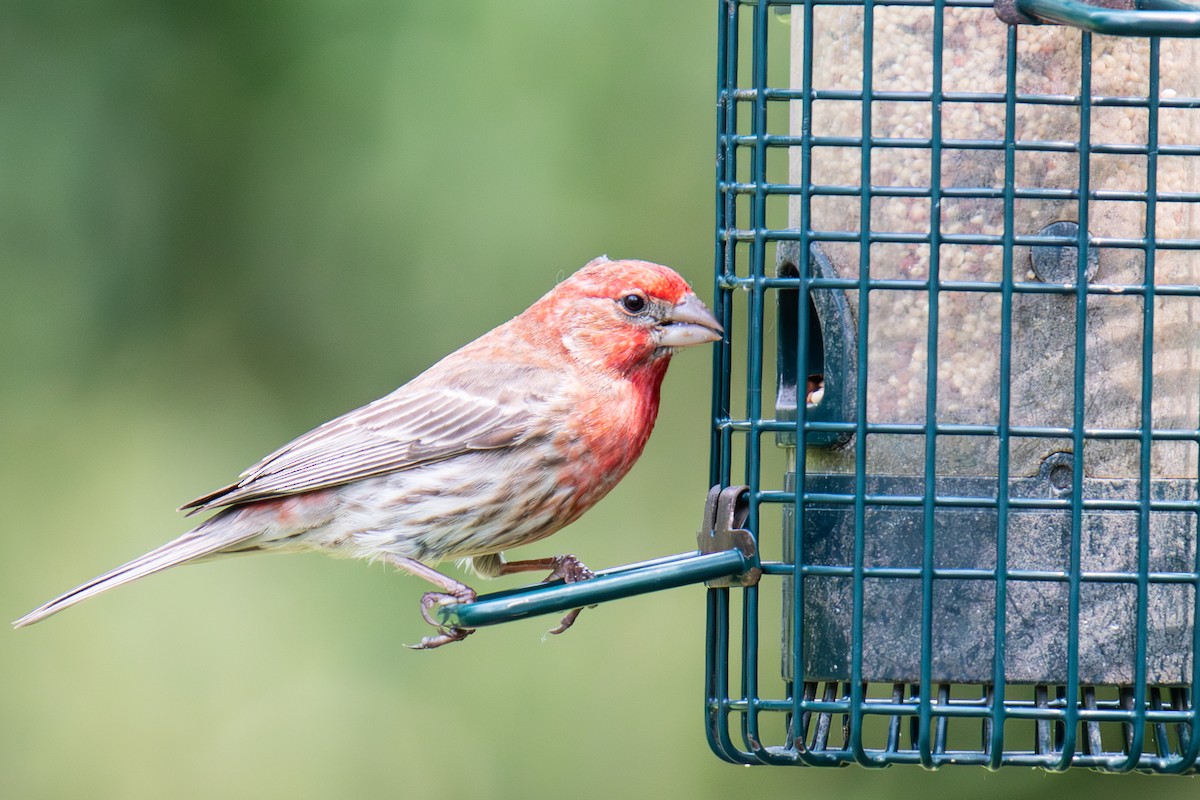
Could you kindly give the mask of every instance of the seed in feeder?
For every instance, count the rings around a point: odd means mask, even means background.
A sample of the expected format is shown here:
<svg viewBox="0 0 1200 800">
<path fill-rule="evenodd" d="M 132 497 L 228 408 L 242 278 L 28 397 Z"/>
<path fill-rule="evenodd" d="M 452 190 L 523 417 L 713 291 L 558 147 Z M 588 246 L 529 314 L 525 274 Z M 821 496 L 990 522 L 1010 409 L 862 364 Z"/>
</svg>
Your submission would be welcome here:
<svg viewBox="0 0 1200 800">
<path fill-rule="evenodd" d="M 824 395 L 824 382 L 823 375 L 817 374 L 808 376 L 807 383 L 806 406 L 811 407 L 819 405 Z"/>
</svg>

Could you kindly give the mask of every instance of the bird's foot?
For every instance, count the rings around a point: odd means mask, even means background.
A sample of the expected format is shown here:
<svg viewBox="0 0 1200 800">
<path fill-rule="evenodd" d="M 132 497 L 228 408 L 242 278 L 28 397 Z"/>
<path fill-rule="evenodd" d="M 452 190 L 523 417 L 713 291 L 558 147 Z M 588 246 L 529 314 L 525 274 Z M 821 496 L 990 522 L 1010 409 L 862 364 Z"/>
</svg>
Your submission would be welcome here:
<svg viewBox="0 0 1200 800">
<path fill-rule="evenodd" d="M 594 572 L 573 555 L 565 554 L 557 556 L 552 559 L 552 571 L 543 582 L 548 582 L 562 579 L 566 584 L 594 578 Z"/>
<path fill-rule="evenodd" d="M 546 582 L 562 579 L 566 584 L 590 579 L 594 577 L 594 573 L 573 555 L 565 554 L 553 558 L 553 572 L 546 578 Z M 573 625 L 584 608 L 577 608 L 568 612 L 560 621 L 559 625 L 546 632 L 552 635 L 558 635 L 563 633 Z"/>
<path fill-rule="evenodd" d="M 431 649 L 462 640 L 474 632 L 474 629 L 451 626 L 446 626 L 434 616 L 434 611 L 442 606 L 473 602 L 476 598 L 476 592 L 461 584 L 450 593 L 428 592 L 423 595 L 420 603 L 422 616 L 431 625 L 438 629 L 437 635 L 424 637 L 418 644 L 407 646 L 413 649 L 422 650 Z"/>
<path fill-rule="evenodd" d="M 424 650 L 433 649 L 451 643 L 460 641 L 476 631 L 472 629 L 453 626 L 448 628 L 439 627 L 439 631 L 436 635 L 423 637 L 417 644 L 406 645 L 409 649 L 418 650 Z"/>
</svg>

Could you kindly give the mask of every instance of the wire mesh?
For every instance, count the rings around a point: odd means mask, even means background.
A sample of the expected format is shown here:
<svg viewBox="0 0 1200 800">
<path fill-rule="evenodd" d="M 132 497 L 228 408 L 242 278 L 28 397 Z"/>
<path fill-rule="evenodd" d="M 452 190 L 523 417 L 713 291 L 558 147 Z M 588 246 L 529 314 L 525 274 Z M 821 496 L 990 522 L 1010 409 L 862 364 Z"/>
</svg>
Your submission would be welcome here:
<svg viewBox="0 0 1200 800">
<path fill-rule="evenodd" d="M 716 309 L 730 335 L 715 357 L 712 483 L 750 486 L 747 526 L 756 539 L 763 575 L 756 586 L 708 591 L 707 715 L 710 744 L 720 757 L 746 764 L 1090 767 L 1106 771 L 1192 772 L 1200 744 L 1191 688 L 1197 682 L 1197 476 L 1200 471 L 1200 190 L 1200 85 L 1192 39 L 1103 36 L 1057 26 L 1006 26 L 985 0 L 815 0 L 806 3 L 721 1 L 719 13 Z"/>
</svg>

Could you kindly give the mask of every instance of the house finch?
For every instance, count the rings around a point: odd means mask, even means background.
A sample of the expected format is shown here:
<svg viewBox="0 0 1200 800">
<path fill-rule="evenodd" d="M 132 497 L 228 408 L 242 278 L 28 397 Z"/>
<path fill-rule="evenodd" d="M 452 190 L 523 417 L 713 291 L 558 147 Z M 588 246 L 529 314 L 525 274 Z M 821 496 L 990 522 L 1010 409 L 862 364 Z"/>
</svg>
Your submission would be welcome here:
<svg viewBox="0 0 1200 800">
<path fill-rule="evenodd" d="M 611 261 L 602 256 L 568 277 L 523 313 L 458 350 L 389 395 L 320 426 L 267 456 L 242 474 L 240 480 L 181 507 L 190 512 L 219 511 L 173 541 L 73 589 L 14 622 L 15 627 L 27 626 L 103 591 L 179 564 L 250 552 L 323 550 L 333 555 L 381 560 L 440 587 L 422 597 L 421 614 L 439 630 L 415 646 L 427 649 L 464 638 L 471 630 L 442 627 L 431 613 L 442 604 L 473 601 L 476 592 L 429 565 L 457 559 L 485 578 L 531 570 L 552 570 L 549 579 L 579 580 L 592 574 L 572 555 L 508 562 L 501 551 L 544 538 L 574 521 L 615 487 L 641 454 L 657 415 L 661 384 L 671 356 L 680 348 L 719 340 L 722 326 L 677 273 L 667 267 L 642 261 Z M 569 613 L 554 632 L 566 630 L 579 612 Z"/>
</svg>

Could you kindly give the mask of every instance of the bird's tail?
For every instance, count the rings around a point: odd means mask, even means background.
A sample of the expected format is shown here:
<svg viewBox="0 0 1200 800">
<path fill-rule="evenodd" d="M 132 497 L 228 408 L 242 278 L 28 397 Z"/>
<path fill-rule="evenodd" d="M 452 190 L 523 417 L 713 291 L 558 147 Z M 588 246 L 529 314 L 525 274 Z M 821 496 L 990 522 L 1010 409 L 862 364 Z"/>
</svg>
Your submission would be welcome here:
<svg viewBox="0 0 1200 800">
<path fill-rule="evenodd" d="M 194 529 L 152 551 L 107 572 L 67 592 L 35 609 L 12 623 L 14 629 L 31 625 L 100 593 L 179 564 L 196 561 L 220 554 L 238 552 L 238 545 L 253 537 L 254 533 L 235 523 L 224 514 L 219 514 L 202 523 Z"/>
</svg>

